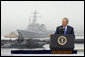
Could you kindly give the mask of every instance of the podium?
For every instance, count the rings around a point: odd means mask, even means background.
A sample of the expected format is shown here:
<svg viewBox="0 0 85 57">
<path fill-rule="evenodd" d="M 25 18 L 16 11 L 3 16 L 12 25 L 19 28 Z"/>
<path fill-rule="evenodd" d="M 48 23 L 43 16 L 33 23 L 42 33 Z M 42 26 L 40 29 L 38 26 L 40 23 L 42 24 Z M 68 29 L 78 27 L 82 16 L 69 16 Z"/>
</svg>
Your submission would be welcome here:
<svg viewBox="0 0 85 57">
<path fill-rule="evenodd" d="M 72 54 L 72 52 L 74 49 L 74 45 L 75 35 L 71 34 L 63 35 L 65 34 L 52 34 L 50 38 L 50 49 L 52 50 L 52 54 Z"/>
</svg>

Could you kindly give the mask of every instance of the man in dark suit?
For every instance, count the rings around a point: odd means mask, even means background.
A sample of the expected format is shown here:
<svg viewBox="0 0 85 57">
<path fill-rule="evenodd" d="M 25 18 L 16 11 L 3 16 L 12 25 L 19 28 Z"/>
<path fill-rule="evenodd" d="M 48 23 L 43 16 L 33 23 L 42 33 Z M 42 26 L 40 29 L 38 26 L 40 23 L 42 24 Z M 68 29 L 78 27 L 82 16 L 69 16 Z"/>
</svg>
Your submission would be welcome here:
<svg viewBox="0 0 85 57">
<path fill-rule="evenodd" d="M 74 30 L 73 27 L 72 27 L 68 25 L 67 25 L 69 21 L 68 18 L 63 18 L 62 23 L 62 25 L 58 27 L 57 28 L 55 32 L 55 34 L 74 34 Z"/>
</svg>

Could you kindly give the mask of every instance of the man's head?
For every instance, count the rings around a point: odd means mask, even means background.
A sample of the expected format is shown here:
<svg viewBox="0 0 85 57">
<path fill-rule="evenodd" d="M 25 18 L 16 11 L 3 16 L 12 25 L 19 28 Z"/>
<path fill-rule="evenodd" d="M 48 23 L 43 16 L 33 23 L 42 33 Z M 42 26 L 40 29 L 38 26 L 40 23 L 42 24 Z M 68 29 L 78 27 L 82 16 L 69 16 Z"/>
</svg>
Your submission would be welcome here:
<svg viewBox="0 0 85 57">
<path fill-rule="evenodd" d="M 65 26 L 67 25 L 69 21 L 68 18 L 67 19 L 66 17 L 62 19 L 62 25 Z"/>
</svg>

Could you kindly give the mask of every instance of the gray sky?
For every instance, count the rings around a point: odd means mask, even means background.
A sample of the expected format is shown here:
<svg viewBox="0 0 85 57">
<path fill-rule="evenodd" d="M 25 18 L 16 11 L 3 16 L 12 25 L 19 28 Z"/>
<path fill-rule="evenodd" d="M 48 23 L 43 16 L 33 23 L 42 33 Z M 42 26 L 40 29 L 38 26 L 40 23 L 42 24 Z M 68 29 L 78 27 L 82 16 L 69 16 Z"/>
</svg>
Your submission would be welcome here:
<svg viewBox="0 0 85 57">
<path fill-rule="evenodd" d="M 68 17 L 69 19 L 69 25 L 73 26 L 76 32 L 77 31 L 83 32 L 84 30 L 84 2 L 82 1 L 1 1 L 1 33 L 4 34 L 8 33 L 12 31 L 15 31 L 17 29 L 23 29 L 27 28 L 28 24 L 29 24 L 29 20 L 30 16 L 34 15 L 32 14 L 36 9 L 37 11 L 39 16 L 41 16 L 37 19 L 38 21 L 38 23 L 43 24 L 41 23 L 46 24 L 47 29 L 50 30 L 55 30 L 57 26 L 61 25 L 62 18 L 64 17 Z"/>
</svg>

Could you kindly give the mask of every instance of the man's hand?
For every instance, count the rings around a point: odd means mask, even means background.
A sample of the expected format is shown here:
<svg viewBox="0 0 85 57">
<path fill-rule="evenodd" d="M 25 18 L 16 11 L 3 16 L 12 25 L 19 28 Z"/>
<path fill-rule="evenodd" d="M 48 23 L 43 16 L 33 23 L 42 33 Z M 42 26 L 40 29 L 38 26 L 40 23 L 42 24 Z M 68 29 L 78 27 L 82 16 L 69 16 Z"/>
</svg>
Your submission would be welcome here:
<svg viewBox="0 0 85 57">
<path fill-rule="evenodd" d="M 51 38 L 51 34 L 49 34 L 50 39 Z"/>
</svg>

